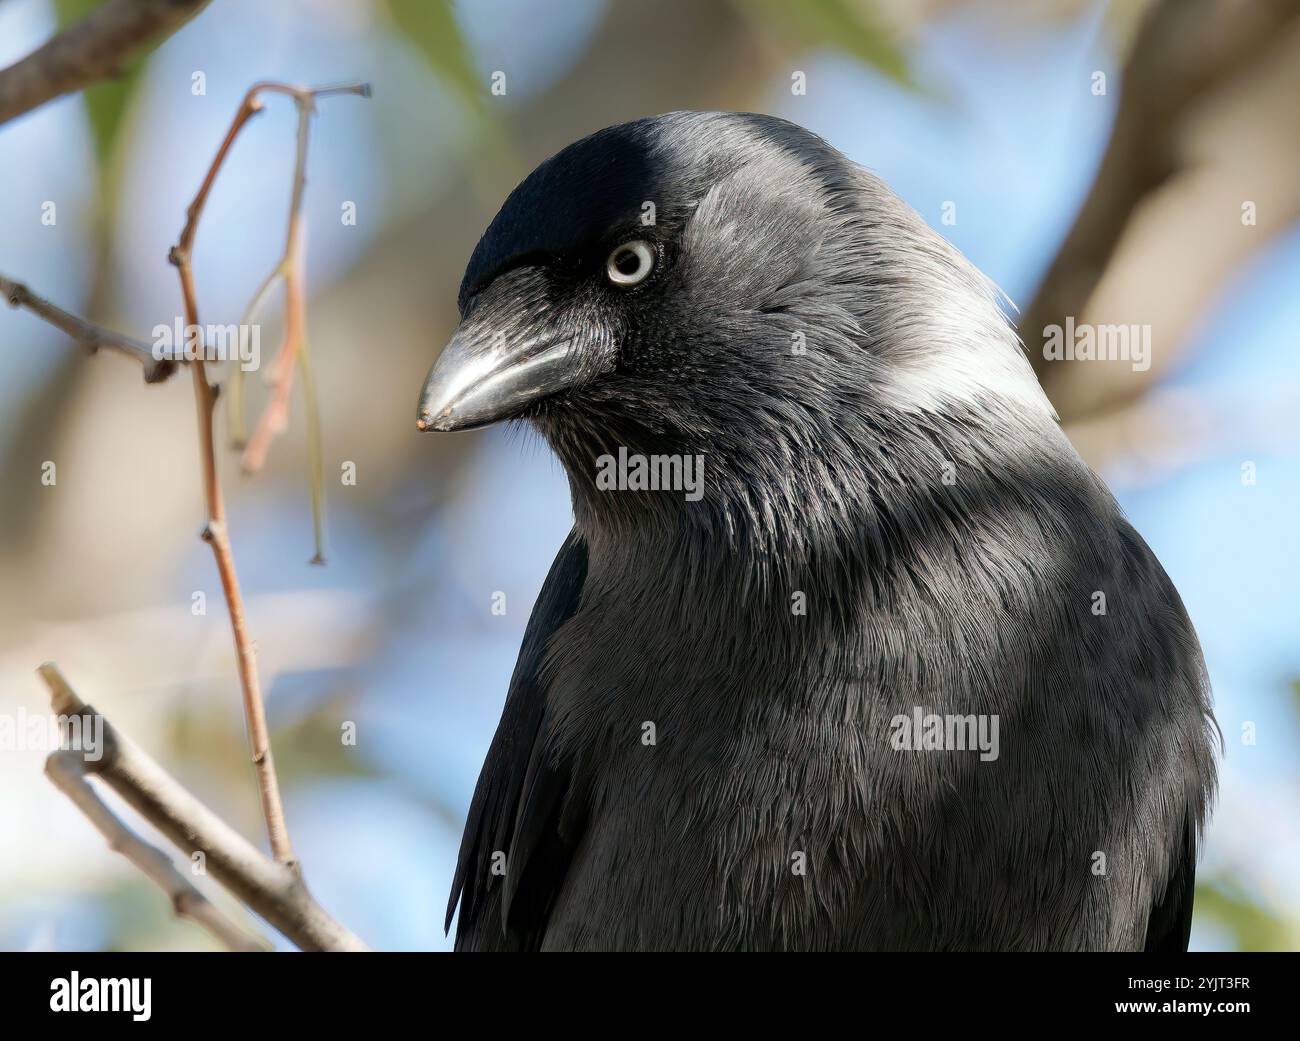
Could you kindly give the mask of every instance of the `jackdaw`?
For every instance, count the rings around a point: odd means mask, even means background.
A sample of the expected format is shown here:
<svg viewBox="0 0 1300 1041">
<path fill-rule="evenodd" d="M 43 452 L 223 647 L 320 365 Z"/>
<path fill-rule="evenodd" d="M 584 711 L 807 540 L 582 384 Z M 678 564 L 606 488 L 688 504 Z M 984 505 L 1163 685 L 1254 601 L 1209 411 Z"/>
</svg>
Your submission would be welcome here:
<svg viewBox="0 0 1300 1041">
<path fill-rule="evenodd" d="M 1185 949 L 1189 932 L 1197 842 L 1215 786 L 1214 727 L 1202 654 L 1178 594 L 1153 554 L 1063 435 L 990 282 L 880 181 L 806 129 L 763 114 L 679 112 L 607 128 L 558 152 L 515 188 L 471 255 L 459 294 L 460 325 L 423 386 L 417 425 L 442 432 L 523 418 L 543 435 L 567 471 L 575 521 L 536 602 L 468 816 L 448 909 L 459 949 Z"/>
</svg>

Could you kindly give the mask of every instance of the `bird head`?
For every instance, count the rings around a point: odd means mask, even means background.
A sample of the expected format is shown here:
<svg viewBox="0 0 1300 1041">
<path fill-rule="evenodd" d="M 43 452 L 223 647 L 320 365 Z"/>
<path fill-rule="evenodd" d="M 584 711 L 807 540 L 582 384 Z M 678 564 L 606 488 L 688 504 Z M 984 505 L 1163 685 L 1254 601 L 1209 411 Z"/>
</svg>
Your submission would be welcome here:
<svg viewBox="0 0 1300 1041">
<path fill-rule="evenodd" d="M 860 467 L 903 421 L 980 409 L 1051 414 L 989 282 L 881 182 L 812 133 L 782 119 L 756 114 L 678 112 L 610 127 L 569 146 L 537 168 L 511 194 L 473 252 L 459 292 L 460 325 L 427 378 L 419 404 L 420 429 L 462 430 L 512 418 L 530 420 L 550 442 L 568 470 L 580 524 L 587 509 L 626 510 L 628 500 L 594 496 L 597 461 L 617 452 L 704 457 L 709 468 L 709 499 L 722 508 L 728 528 L 761 528 L 781 506 L 795 507 L 810 487 L 833 496 L 840 466 Z M 683 497 L 659 494 L 635 499 L 659 509 Z"/>
</svg>

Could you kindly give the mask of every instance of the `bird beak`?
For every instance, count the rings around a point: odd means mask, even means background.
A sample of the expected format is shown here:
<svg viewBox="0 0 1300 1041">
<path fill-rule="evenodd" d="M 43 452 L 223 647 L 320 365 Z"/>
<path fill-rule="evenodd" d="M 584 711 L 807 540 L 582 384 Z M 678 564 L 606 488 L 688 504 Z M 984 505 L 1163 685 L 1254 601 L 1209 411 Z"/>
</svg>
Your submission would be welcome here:
<svg viewBox="0 0 1300 1041">
<path fill-rule="evenodd" d="M 528 405 L 569 387 L 579 367 L 571 357 L 574 340 L 569 338 L 551 342 L 534 338 L 506 345 L 497 337 L 486 341 L 458 330 L 441 354 L 425 381 L 419 404 L 418 428 L 445 431 L 471 429 L 510 417 Z"/>
<path fill-rule="evenodd" d="M 420 396 L 417 426 L 420 430 L 456 431 L 475 428 L 512 417 L 540 400 L 578 385 L 602 369 L 598 337 L 556 327 L 554 322 L 531 317 L 527 299 L 532 295 L 503 292 L 493 292 L 472 315 L 464 319 L 430 371 Z"/>
</svg>

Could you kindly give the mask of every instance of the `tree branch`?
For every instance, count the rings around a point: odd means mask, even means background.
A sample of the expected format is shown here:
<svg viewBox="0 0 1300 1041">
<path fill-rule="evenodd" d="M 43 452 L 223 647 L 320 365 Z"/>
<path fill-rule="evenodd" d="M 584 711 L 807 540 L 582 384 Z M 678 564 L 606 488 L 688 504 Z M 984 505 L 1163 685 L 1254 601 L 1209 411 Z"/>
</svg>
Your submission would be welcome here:
<svg viewBox="0 0 1300 1041">
<path fill-rule="evenodd" d="M 209 0 L 110 0 L 24 58 L 0 72 L 0 125 L 53 99 L 120 74 L 131 57 L 160 38 L 171 35 L 206 6 Z"/>
<path fill-rule="evenodd" d="M 120 845 L 125 827 L 102 820 L 109 812 L 87 786 L 83 776 L 92 773 L 108 785 L 187 856 L 201 851 L 212 877 L 304 951 L 366 951 L 364 943 L 317 905 L 296 868 L 267 858 L 180 785 L 173 777 L 75 694 L 56 666 L 48 662 L 37 671 L 50 690 L 52 708 L 57 715 L 102 720 L 102 754 L 96 762 L 86 761 L 65 750 L 52 754 L 47 761 L 46 774 L 82 808 L 105 836 L 171 895 L 179 913 L 203 917 L 203 924 L 212 929 L 212 916 L 194 900 L 207 901 L 168 863 L 169 872 L 159 868 L 158 857 L 166 857 L 131 834 L 125 848 Z M 94 807 L 85 800 L 87 792 Z"/>
<path fill-rule="evenodd" d="M 127 827 L 98 796 L 86 778 L 88 765 L 83 756 L 71 750 L 53 752 L 46 760 L 45 772 L 49 780 L 75 804 L 107 840 L 110 849 L 121 854 L 159 887 L 168 896 L 177 917 L 190 919 L 204 928 L 231 951 L 261 951 L 270 949 L 266 942 L 247 933 L 229 920 L 196 888 L 179 872 L 165 853 L 142 839 Z"/>
<path fill-rule="evenodd" d="M 66 333 L 93 353 L 103 346 L 121 352 L 142 364 L 146 384 L 165 381 L 175 370 L 176 366 L 173 360 L 155 358 L 152 349 L 146 344 L 91 323 L 58 307 L 30 291 L 27 286 L 0 275 L 0 293 L 12 307 L 26 309 Z"/>
<path fill-rule="evenodd" d="M 271 749 L 253 642 L 250 636 L 226 522 L 223 494 L 216 468 L 215 439 L 215 388 L 207 382 L 205 359 L 196 356 L 192 363 L 200 441 L 200 452 L 208 520 L 202 536 L 212 547 L 229 612 L 238 660 L 242 694 L 262 806 L 273 854 L 282 864 L 293 865 L 295 860 L 288 834 Z M 197 228 L 213 184 L 242 128 L 264 106 L 259 96 L 265 92 L 283 93 L 298 99 L 345 92 L 365 95 L 369 90 L 362 85 L 309 90 L 273 82 L 259 82 L 248 90 L 187 212 L 187 219 L 176 244 L 170 251 L 169 260 L 178 270 L 188 329 L 200 327 L 191 259 Z M 291 221 L 290 235 L 296 233 L 297 224 Z M 295 199 L 301 190 L 295 183 Z"/>
<path fill-rule="evenodd" d="M 1150 197 L 1162 189 L 1187 161 L 1180 147 L 1189 116 L 1209 95 L 1253 66 L 1300 14 L 1300 0 L 1259 0 L 1247 3 L 1224 0 L 1158 0 L 1144 19 L 1125 62 L 1118 111 L 1107 149 L 1086 201 L 1019 325 L 1030 359 L 1064 423 L 1123 405 L 1140 393 L 1140 381 L 1129 381 L 1109 395 L 1091 395 L 1086 402 L 1076 402 L 1068 394 L 1074 368 L 1042 357 L 1044 328 L 1063 324 L 1068 315 L 1081 319 L 1125 234 Z"/>
<path fill-rule="evenodd" d="M 294 172 L 284 252 L 275 267 L 257 290 L 245 313 L 244 323 L 251 322 L 256 309 L 277 278 L 283 281 L 286 301 L 285 326 L 281 348 L 274 369 L 272 396 L 247 443 L 241 463 L 246 474 L 262 470 L 273 438 L 287 428 L 289 403 L 297 364 L 301 355 L 305 395 L 308 401 L 308 442 L 312 476 L 311 484 L 315 553 L 311 563 L 324 564 L 322 501 L 319 470 L 320 442 L 319 420 L 314 407 L 315 389 L 309 364 L 306 330 L 305 265 L 301 216 L 305 193 L 310 124 L 317 98 L 343 92 L 368 98 L 370 91 L 367 84 L 309 89 L 290 89 L 297 111 L 297 125 Z M 242 368 L 233 373 L 231 403 L 233 438 L 237 444 L 244 440 L 244 372 Z M 263 89 L 281 89 L 279 84 L 263 84 Z"/>
</svg>

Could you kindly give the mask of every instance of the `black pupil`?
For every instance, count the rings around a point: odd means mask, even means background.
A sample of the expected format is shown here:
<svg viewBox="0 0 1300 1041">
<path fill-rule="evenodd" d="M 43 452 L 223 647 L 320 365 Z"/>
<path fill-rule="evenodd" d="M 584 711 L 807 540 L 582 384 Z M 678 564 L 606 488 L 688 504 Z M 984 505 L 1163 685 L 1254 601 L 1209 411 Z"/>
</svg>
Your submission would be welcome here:
<svg viewBox="0 0 1300 1041">
<path fill-rule="evenodd" d="M 641 266 L 641 257 L 637 252 L 631 249 L 624 249 L 617 254 L 614 261 L 615 267 L 622 275 L 629 276 L 636 274 Z"/>
</svg>

